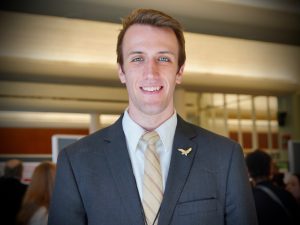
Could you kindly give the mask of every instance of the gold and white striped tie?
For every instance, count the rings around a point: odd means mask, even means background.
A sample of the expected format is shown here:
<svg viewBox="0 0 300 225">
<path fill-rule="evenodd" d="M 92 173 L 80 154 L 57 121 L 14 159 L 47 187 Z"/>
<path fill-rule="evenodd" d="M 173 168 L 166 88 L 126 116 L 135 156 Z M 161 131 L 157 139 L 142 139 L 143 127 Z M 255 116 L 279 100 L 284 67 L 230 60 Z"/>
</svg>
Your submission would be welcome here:
<svg viewBox="0 0 300 225">
<path fill-rule="evenodd" d="M 163 196 L 162 179 L 160 161 L 156 151 L 156 143 L 159 139 L 159 135 L 155 131 L 146 133 L 142 136 L 143 140 L 147 142 L 147 147 L 145 153 L 144 170 L 143 193 L 143 206 L 147 223 L 148 225 L 153 224 L 155 218 L 158 213 Z M 155 223 L 157 225 L 158 218 Z"/>
</svg>

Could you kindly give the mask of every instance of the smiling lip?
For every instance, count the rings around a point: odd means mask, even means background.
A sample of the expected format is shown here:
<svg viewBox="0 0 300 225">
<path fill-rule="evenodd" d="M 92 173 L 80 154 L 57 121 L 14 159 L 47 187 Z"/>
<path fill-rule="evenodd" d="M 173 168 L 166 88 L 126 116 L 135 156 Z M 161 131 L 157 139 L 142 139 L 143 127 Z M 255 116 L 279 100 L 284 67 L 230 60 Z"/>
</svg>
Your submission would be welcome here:
<svg viewBox="0 0 300 225">
<path fill-rule="evenodd" d="M 162 86 L 153 86 L 151 87 L 141 87 L 142 90 L 148 92 L 156 92 L 162 89 Z"/>
</svg>

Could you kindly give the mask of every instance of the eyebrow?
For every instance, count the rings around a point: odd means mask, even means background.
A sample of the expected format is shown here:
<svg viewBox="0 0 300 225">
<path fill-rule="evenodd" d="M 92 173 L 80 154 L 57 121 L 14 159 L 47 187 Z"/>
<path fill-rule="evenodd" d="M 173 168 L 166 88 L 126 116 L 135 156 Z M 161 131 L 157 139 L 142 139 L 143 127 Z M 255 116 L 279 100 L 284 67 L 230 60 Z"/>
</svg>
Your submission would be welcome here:
<svg viewBox="0 0 300 225">
<path fill-rule="evenodd" d="M 141 51 L 132 51 L 127 54 L 128 56 L 138 54 L 143 54 L 143 52 Z"/>
<path fill-rule="evenodd" d="M 175 56 L 175 53 L 174 53 L 170 51 L 160 51 L 157 53 L 162 54 L 170 54 Z"/>
<path fill-rule="evenodd" d="M 140 51 L 132 51 L 127 54 L 128 56 L 138 54 L 144 54 L 144 52 Z M 174 55 L 176 54 L 170 51 L 160 51 L 156 54 L 168 54 L 176 56 Z"/>
</svg>

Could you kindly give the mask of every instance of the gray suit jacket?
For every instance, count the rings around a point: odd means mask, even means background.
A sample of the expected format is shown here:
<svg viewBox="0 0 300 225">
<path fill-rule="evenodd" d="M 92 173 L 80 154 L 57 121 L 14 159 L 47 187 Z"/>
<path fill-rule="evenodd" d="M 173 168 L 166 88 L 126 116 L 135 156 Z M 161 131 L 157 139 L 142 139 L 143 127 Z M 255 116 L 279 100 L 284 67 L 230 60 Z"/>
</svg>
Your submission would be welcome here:
<svg viewBox="0 0 300 225">
<path fill-rule="evenodd" d="M 178 121 L 174 139 L 171 162 L 159 218 L 159 225 L 257 225 L 256 216 L 252 194 L 249 184 L 242 151 L 238 144 L 230 140 L 183 121 L 178 115 Z M 122 116 L 114 125 L 92 134 L 61 151 L 58 160 L 56 180 L 49 216 L 49 225 L 144 225 L 144 219 L 143 212 L 130 160 L 122 127 Z M 181 154 L 177 149 L 192 147 L 192 151 L 186 156 Z"/>
</svg>

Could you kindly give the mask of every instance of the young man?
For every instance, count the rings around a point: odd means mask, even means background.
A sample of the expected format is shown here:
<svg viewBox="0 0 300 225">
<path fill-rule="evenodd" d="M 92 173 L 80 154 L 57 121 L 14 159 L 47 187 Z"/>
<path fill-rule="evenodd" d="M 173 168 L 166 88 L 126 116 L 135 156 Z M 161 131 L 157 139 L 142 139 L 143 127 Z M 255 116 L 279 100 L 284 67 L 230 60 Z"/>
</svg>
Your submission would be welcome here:
<svg viewBox="0 0 300 225">
<path fill-rule="evenodd" d="M 175 19 L 159 11 L 140 9 L 132 12 L 123 22 L 123 28 L 119 34 L 117 48 L 120 81 L 125 84 L 129 94 L 129 104 L 124 113 L 116 123 L 83 139 L 62 151 L 59 157 L 55 188 L 49 218 L 49 225 L 81 224 L 98 225 L 139 225 L 143 224 L 178 225 L 206 224 L 211 225 L 253 225 L 257 224 L 255 210 L 247 175 L 242 151 L 239 145 L 230 140 L 183 121 L 174 109 L 173 98 L 175 86 L 181 83 L 185 60 L 185 44 L 181 26 Z"/>
</svg>

